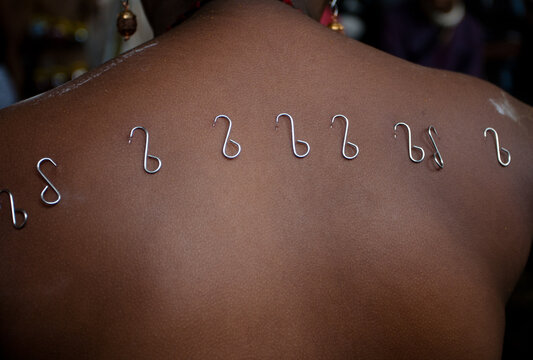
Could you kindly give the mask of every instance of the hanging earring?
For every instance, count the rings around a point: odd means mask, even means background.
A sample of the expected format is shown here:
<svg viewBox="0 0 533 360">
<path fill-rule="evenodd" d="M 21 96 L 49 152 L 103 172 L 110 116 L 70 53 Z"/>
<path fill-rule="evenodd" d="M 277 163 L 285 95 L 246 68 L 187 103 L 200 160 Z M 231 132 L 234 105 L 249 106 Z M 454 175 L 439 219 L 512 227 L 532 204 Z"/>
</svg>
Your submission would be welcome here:
<svg viewBox="0 0 533 360">
<path fill-rule="evenodd" d="M 119 33 L 123 38 L 126 42 L 135 32 L 137 27 L 136 15 L 133 12 L 129 10 L 129 0 L 121 0 L 121 2 L 123 9 L 119 14 L 117 18 L 117 29 Z"/>
<path fill-rule="evenodd" d="M 339 22 L 338 17 L 338 1 L 336 0 L 331 0 L 330 3 L 331 18 L 331 22 L 329 23 L 328 28 L 334 31 L 339 33 L 344 34 L 344 26 Z"/>
</svg>

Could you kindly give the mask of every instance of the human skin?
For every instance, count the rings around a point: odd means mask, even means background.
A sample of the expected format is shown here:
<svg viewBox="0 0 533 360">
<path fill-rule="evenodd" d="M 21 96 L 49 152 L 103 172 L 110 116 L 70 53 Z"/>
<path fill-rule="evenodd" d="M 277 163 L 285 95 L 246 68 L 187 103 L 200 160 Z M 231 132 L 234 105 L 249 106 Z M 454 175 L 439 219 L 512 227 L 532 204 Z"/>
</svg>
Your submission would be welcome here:
<svg viewBox="0 0 533 360">
<path fill-rule="evenodd" d="M 178 17 L 177 14 L 182 14 L 193 8 L 197 0 L 142 0 L 143 8 L 148 19 L 156 36 L 166 32 L 176 21 Z M 325 7 L 329 0 L 292 0 L 293 5 L 298 9 L 317 21 L 319 20 Z M 231 1 L 229 6 L 238 6 L 238 2 Z M 202 0 L 203 4 L 207 2 L 206 0 Z M 221 2 L 226 0 L 217 0 Z"/>
<path fill-rule="evenodd" d="M 504 327 L 504 306 L 526 262 L 533 232 L 533 110 L 490 84 L 467 76 L 420 67 L 388 55 L 333 32 L 286 5 L 273 1 L 213 1 L 176 29 L 51 92 L 0 111 L 0 185 L 13 193 L 16 207 L 27 210 L 30 219 L 22 231 L 12 228 L 5 193 L 0 198 L 0 351 L 3 358 L 148 359 L 270 358 L 443 359 L 500 359 Z M 61 203 L 51 208 L 41 203 L 39 195 L 45 184 L 34 168 L 40 158 L 51 157 L 59 166 L 43 166 L 43 170 L 62 194 Z M 144 136 L 138 132 L 128 145 L 129 130 L 140 124 L 150 131 L 150 153 L 162 159 L 162 169 L 153 176 L 143 171 Z M 274 118 L 283 111 L 294 116 L 296 137 L 311 144 L 310 156 L 300 160 L 291 153 L 289 122 L 282 118 L 276 131 Z M 212 128 L 213 119 L 223 113 L 233 120 L 231 138 L 242 145 L 242 153 L 234 160 L 225 159 L 221 152 L 228 125 L 222 119 Z M 341 157 L 343 122 L 329 123 L 333 115 L 341 113 L 350 119 L 348 140 L 360 146 L 359 156 L 351 161 Z M 408 159 L 406 133 L 402 127 L 394 138 L 393 124 L 401 121 L 411 125 L 414 144 L 425 148 L 426 159 L 418 165 Z M 502 145 L 513 154 L 510 167 L 499 166 L 492 134 L 485 139 L 482 132 L 489 126 L 497 129 Z M 429 124 L 438 130 L 437 144 L 445 160 L 444 170 L 437 170 L 427 132 Z"/>
</svg>

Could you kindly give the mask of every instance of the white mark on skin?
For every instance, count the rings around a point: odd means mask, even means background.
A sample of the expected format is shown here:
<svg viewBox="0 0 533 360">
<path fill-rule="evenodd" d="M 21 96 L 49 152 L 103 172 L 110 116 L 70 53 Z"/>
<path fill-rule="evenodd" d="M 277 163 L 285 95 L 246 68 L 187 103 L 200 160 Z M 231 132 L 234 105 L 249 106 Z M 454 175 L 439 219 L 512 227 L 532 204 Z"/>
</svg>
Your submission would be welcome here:
<svg viewBox="0 0 533 360">
<path fill-rule="evenodd" d="M 508 98 L 504 92 L 502 92 L 502 98 L 501 100 L 493 99 L 488 99 L 491 103 L 501 115 L 505 116 L 509 118 L 519 125 L 520 121 L 520 118 L 515 109 L 510 103 Z"/>
<path fill-rule="evenodd" d="M 143 51 L 148 48 L 150 48 L 159 44 L 158 43 L 156 40 L 155 42 L 148 44 L 142 47 L 133 49 L 133 50 L 135 53 L 139 53 Z M 127 53 L 126 55 L 128 55 Z"/>
<path fill-rule="evenodd" d="M 109 62 L 104 66 L 98 69 L 98 71 L 92 73 L 88 73 L 84 78 L 83 76 L 72 82 L 66 84 L 50 91 L 48 93 L 40 94 L 29 99 L 23 100 L 26 101 L 34 100 L 33 106 L 38 103 L 44 98 L 49 98 L 53 97 L 60 96 L 77 88 L 100 76 L 104 73 L 115 67 L 129 58 L 146 50 L 146 49 L 159 45 L 157 41 L 151 43 L 144 46 L 133 49 L 126 53 L 121 56 L 114 59 Z M 47 97 L 43 97 L 44 94 Z"/>
<path fill-rule="evenodd" d="M 29 98 L 24 99 L 18 102 L 18 104 L 22 104 L 28 102 L 36 101 L 46 93 L 41 93 L 36 95 L 35 95 Z"/>
</svg>

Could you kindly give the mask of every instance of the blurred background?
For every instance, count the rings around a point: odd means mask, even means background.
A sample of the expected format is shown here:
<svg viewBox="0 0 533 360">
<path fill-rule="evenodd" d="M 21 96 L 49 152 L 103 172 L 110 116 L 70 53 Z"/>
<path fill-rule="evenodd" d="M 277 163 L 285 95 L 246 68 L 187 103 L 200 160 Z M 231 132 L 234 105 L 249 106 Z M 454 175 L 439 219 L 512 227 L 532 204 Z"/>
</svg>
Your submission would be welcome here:
<svg viewBox="0 0 533 360">
<path fill-rule="evenodd" d="M 140 44 L 153 38 L 152 30 L 144 15 L 140 0 L 129 0 L 130 8 L 137 18 L 138 25 L 136 33 L 127 41 L 123 41 L 117 32 L 116 20 L 123 7 L 119 0 L 0 0 L 0 108 L 7 106 L 14 102 L 31 97 L 60 85 L 81 75 L 85 72 Z"/>
<path fill-rule="evenodd" d="M 530 65 L 533 60 L 533 0 L 340 0 L 340 20 L 348 36 L 407 60 L 423 65 L 466 73 L 490 81 L 524 102 L 533 105 L 533 92 L 529 85 L 533 79 L 533 70 Z M 121 9 L 120 0 L 0 0 L 0 108 L 60 85 L 153 37 L 152 31 L 144 16 L 140 0 L 130 0 L 130 8 L 137 15 L 138 31 L 125 43 L 116 32 L 116 18 Z"/>
<path fill-rule="evenodd" d="M 344 26 L 346 35 L 394 55 L 422 65 L 465 73 L 487 80 L 528 104 L 533 105 L 533 23 L 533 0 L 340 0 L 339 4 L 340 20 Z M 79 76 L 123 52 L 153 38 L 153 33 L 145 17 L 139 0 L 129 0 L 130 7 L 137 17 L 137 32 L 125 43 L 116 31 L 116 19 L 122 7 L 119 0 L 0 0 L 0 108 L 49 90 Z M 503 359 L 533 359 L 533 278 L 531 260 L 507 308 L 507 324 Z"/>
</svg>

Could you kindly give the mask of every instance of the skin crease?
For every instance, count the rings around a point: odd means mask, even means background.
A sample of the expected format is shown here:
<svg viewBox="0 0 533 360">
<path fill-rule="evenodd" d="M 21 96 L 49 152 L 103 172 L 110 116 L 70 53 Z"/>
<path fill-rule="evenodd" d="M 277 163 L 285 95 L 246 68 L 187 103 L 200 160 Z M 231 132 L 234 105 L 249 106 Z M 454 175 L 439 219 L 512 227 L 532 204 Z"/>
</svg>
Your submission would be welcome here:
<svg viewBox="0 0 533 360">
<path fill-rule="evenodd" d="M 11 359 L 177 359 L 241 358 L 472 359 L 498 359 L 501 355 L 504 326 L 504 306 L 526 262 L 533 231 L 533 109 L 506 95 L 519 123 L 499 113 L 488 99 L 503 99 L 500 89 L 472 77 L 415 66 L 332 32 L 301 13 L 275 0 L 212 1 L 185 23 L 137 49 L 53 91 L 0 111 L 0 185 L 13 191 L 16 206 L 29 213 L 28 225 L 18 232 L 11 225 L 5 193 L 0 198 L 0 356 Z M 41 157 L 50 157 L 59 165 L 43 164 L 43 171 L 63 195 L 60 203 L 52 208 L 41 203 L 39 195 L 45 184 L 34 167 Z M 128 145 L 129 131 L 135 126 L 145 126 L 150 135 L 149 153 L 162 158 L 161 172 L 151 176 L 143 171 L 144 136 L 138 131 Z M 285 117 L 276 131 L 274 118 L 283 111 L 294 116 L 296 137 L 311 143 L 309 157 L 299 160 L 292 154 L 289 123 Z M 234 121 L 230 138 L 242 144 L 242 153 L 234 160 L 225 159 L 221 152 L 228 125 L 222 119 L 212 128 L 214 116 L 225 113 Z M 331 116 L 341 113 L 350 119 L 348 140 L 360 146 L 360 155 L 350 162 L 341 156 L 343 121 L 338 121 L 330 128 Z M 411 126 L 414 144 L 425 148 L 427 158 L 418 165 L 408 160 L 406 131 L 401 127 L 394 138 L 393 124 L 402 121 Z M 502 145 L 513 154 L 508 168 L 498 165 L 492 134 L 485 140 L 482 131 L 489 126 L 497 129 Z M 437 144 L 446 164 L 437 171 L 427 130 L 430 124 L 438 130 Z"/>
</svg>

